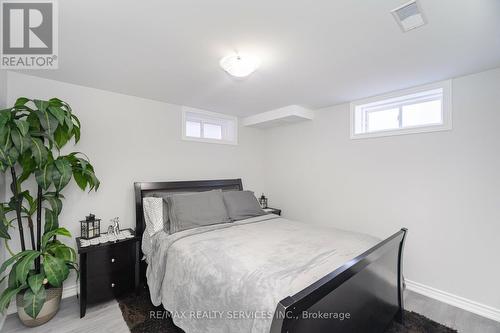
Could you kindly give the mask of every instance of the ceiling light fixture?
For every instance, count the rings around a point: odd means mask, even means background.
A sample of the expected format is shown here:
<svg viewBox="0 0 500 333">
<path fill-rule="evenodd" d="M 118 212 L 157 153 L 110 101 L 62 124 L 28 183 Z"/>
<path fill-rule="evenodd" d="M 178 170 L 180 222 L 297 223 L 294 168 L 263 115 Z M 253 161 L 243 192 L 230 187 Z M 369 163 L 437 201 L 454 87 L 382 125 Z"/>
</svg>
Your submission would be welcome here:
<svg viewBox="0 0 500 333">
<path fill-rule="evenodd" d="M 412 0 L 393 10 L 391 12 L 399 25 L 404 32 L 417 28 L 426 24 L 426 20 L 422 12 L 421 6 L 417 0 Z"/>
<path fill-rule="evenodd" d="M 249 75 L 255 71 L 260 65 L 260 60 L 256 57 L 245 54 L 232 54 L 225 57 L 220 60 L 220 66 L 229 74 L 235 77 L 241 78 Z"/>
</svg>

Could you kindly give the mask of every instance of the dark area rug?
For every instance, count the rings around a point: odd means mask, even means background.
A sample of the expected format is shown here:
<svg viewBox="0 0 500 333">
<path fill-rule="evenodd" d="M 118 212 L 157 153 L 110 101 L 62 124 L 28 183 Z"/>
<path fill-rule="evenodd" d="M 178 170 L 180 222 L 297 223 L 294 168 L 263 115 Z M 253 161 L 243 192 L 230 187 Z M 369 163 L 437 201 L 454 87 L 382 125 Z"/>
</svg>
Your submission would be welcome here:
<svg viewBox="0 0 500 333">
<path fill-rule="evenodd" d="M 174 324 L 169 316 L 165 315 L 166 313 L 162 307 L 156 307 L 151 303 L 148 290 L 144 288 L 138 296 L 134 293 L 120 298 L 118 301 L 124 319 L 132 333 L 183 333 L 183 331 Z M 456 331 L 431 320 L 417 313 L 413 312 L 405 311 L 405 323 L 402 325 L 394 321 L 385 333 L 451 333 Z M 152 312 L 156 313 L 152 318 L 151 314 Z"/>
</svg>

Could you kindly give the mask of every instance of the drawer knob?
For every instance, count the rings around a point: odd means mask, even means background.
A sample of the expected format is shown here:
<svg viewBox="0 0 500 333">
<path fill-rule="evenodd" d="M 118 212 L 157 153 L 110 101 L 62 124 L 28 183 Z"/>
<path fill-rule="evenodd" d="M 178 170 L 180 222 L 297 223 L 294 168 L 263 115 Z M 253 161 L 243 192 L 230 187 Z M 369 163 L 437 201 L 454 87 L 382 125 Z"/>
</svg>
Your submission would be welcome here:
<svg viewBox="0 0 500 333">
<path fill-rule="evenodd" d="M 115 262 L 115 258 L 112 258 L 111 261 L 113 264 Z"/>
<path fill-rule="evenodd" d="M 111 287 L 114 288 L 115 286 L 115 284 L 113 283 L 111 283 Z"/>
</svg>

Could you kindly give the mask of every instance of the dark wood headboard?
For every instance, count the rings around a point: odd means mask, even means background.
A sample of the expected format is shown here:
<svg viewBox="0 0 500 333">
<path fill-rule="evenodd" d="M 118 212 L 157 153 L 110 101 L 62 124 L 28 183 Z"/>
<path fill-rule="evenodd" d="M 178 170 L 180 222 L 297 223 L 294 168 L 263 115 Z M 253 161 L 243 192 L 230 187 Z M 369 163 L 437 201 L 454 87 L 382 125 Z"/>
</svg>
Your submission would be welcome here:
<svg viewBox="0 0 500 333">
<path fill-rule="evenodd" d="M 224 191 L 231 190 L 243 190 L 242 181 L 241 179 L 225 179 L 221 180 L 212 180 L 190 181 L 157 182 L 138 182 L 134 183 L 135 193 L 136 219 L 136 237 L 142 238 L 142 235 L 145 229 L 143 209 L 142 202 L 144 197 L 151 196 L 162 193 L 197 192 L 207 191 L 216 189 L 220 189 Z"/>
<path fill-rule="evenodd" d="M 139 241 L 143 239 L 142 238 L 145 228 L 143 209 L 143 198 L 157 194 L 174 193 L 199 192 L 220 189 L 224 191 L 235 190 L 243 190 L 242 179 L 224 179 L 222 180 L 181 181 L 165 182 L 134 182 L 135 194 L 136 218 L 136 227 L 135 231 L 136 237 Z M 140 241 L 137 250 L 136 275 L 135 277 L 139 284 L 146 282 L 146 262 L 142 258 L 143 254 Z"/>
</svg>

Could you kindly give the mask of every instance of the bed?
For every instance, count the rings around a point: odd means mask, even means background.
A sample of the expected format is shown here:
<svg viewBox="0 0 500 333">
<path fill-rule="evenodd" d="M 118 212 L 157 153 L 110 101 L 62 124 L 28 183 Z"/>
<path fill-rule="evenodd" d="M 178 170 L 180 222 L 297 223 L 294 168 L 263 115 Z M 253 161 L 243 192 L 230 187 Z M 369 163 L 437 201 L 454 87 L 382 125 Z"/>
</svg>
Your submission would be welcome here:
<svg viewBox="0 0 500 333">
<path fill-rule="evenodd" d="M 305 223 L 292 221 L 270 214 L 234 222 L 194 228 L 170 235 L 161 231 L 152 238 L 153 250 L 140 263 L 139 280 L 148 284 L 153 304 L 161 304 L 172 313 L 174 323 L 187 332 L 249 332 L 253 333 L 306 332 L 382 332 L 393 319 L 403 321 L 403 293 L 402 258 L 406 229 L 402 229 L 383 241 L 367 235 L 330 228 L 310 227 Z M 243 191 L 241 179 L 222 180 L 135 183 L 136 219 L 136 235 L 141 238 L 144 232 L 143 198 L 156 194 L 213 191 Z"/>
</svg>

